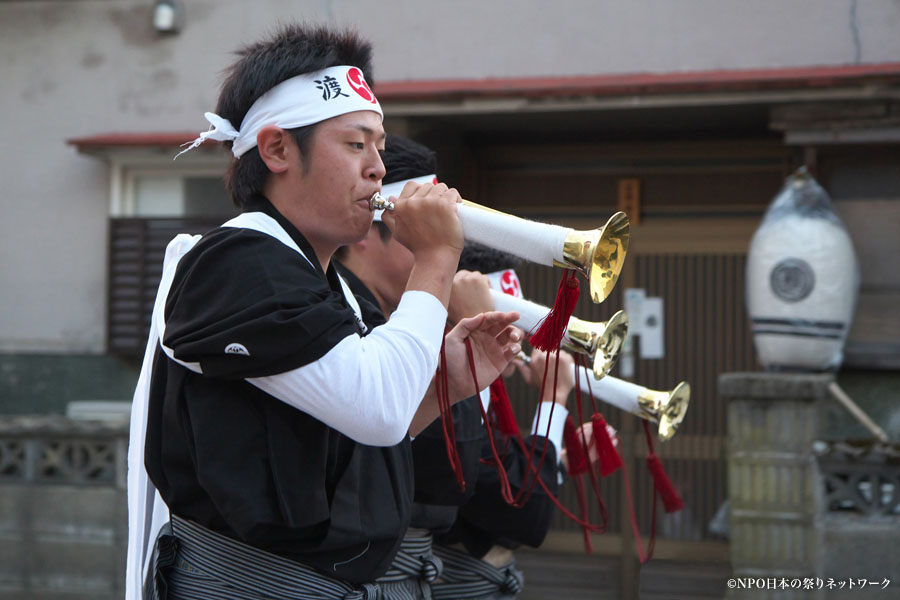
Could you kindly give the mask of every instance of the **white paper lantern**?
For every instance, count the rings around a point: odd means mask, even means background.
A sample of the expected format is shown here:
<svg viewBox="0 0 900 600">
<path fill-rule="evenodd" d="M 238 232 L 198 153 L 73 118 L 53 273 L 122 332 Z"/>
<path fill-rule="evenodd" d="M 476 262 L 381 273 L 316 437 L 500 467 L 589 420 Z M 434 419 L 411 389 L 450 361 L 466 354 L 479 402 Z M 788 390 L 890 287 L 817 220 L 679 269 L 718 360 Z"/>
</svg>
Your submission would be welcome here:
<svg viewBox="0 0 900 600">
<path fill-rule="evenodd" d="M 768 370 L 820 371 L 837 369 L 843 360 L 843 346 L 852 321 L 859 285 L 859 272 L 852 242 L 843 224 L 832 208 L 831 201 L 824 189 L 802 168 L 790 176 L 767 210 L 750 243 L 746 272 L 746 300 L 759 362 Z"/>
</svg>

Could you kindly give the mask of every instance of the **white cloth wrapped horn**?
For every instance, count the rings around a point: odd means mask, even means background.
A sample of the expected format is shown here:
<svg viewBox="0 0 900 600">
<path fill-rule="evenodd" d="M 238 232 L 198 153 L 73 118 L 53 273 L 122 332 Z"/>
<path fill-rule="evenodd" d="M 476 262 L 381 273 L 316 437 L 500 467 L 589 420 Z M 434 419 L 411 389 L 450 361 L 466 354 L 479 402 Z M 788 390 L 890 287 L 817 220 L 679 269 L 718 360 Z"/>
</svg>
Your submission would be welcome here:
<svg viewBox="0 0 900 600">
<path fill-rule="evenodd" d="M 582 393 L 592 393 L 595 398 L 639 417 L 659 424 L 658 437 L 664 442 L 673 436 L 686 415 L 690 399 L 690 385 L 683 381 L 670 391 L 657 391 L 609 375 L 599 380 L 593 378 L 588 370 L 575 365 L 574 369 L 579 369 L 577 380 Z"/>
<path fill-rule="evenodd" d="M 590 356 L 593 361 L 593 374 L 598 379 L 604 377 L 616 362 L 628 330 L 628 317 L 624 311 L 617 311 L 607 322 L 588 322 L 571 316 L 564 337 L 563 347 Z M 495 310 L 520 312 L 520 319 L 514 324 L 527 332 L 533 331 L 550 312 L 550 308 L 491 289 Z"/>
<path fill-rule="evenodd" d="M 624 212 L 617 212 L 599 229 L 583 231 L 523 219 L 465 200 L 458 207 L 458 213 L 466 239 L 511 254 L 528 261 L 547 266 L 559 266 L 578 270 L 589 280 L 592 299 L 596 304 L 606 299 L 614 287 L 620 273 L 629 242 L 629 221 Z M 392 209 L 392 203 L 377 192 L 370 201 L 370 206 L 373 210 Z"/>
</svg>

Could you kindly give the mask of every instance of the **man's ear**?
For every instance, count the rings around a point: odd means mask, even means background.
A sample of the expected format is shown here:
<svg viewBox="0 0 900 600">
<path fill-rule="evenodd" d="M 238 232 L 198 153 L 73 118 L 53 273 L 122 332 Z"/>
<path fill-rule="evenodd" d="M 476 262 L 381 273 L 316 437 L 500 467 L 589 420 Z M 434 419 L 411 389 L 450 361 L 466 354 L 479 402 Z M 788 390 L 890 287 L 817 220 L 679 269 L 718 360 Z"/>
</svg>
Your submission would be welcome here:
<svg viewBox="0 0 900 600">
<path fill-rule="evenodd" d="M 257 135 L 257 146 L 261 158 L 271 172 L 276 173 L 286 172 L 291 164 L 293 155 L 298 154 L 296 143 L 290 133 L 274 125 L 262 127 Z"/>
</svg>

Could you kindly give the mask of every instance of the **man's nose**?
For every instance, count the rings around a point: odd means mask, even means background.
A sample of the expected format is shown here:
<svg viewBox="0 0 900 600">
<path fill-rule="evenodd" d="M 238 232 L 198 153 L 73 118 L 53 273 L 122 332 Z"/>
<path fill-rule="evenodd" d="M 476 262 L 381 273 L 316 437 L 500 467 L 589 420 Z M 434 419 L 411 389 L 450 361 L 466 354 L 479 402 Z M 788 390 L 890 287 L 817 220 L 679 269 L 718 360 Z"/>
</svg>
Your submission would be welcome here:
<svg viewBox="0 0 900 600">
<path fill-rule="evenodd" d="M 376 181 L 383 179 L 386 173 L 386 169 L 382 159 L 380 153 L 376 151 L 370 165 L 366 167 L 365 177 Z"/>
</svg>

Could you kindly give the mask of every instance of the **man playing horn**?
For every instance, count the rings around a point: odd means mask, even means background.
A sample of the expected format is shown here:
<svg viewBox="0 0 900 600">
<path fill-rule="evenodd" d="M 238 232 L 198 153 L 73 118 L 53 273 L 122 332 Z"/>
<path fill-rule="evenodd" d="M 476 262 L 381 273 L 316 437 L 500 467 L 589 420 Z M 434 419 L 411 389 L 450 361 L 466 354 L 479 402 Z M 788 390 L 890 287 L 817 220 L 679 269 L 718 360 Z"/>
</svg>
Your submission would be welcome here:
<svg viewBox="0 0 900 600">
<path fill-rule="evenodd" d="M 415 491 L 410 527 L 402 543 L 394 564 L 378 582 L 382 590 L 392 597 L 415 598 L 430 598 L 430 585 L 440 574 L 440 561 L 435 559 L 431 550 L 433 532 L 449 529 L 455 518 L 455 506 L 463 503 L 474 492 L 483 431 L 480 421 L 480 410 L 467 365 L 461 373 L 469 378 L 469 398 L 453 405 L 450 416 L 454 424 L 455 444 L 460 459 L 458 471 L 466 486 L 461 487 L 448 457 L 441 421 L 437 421 L 418 434 L 412 444 Z M 413 253 L 399 242 L 382 219 L 384 211 L 377 210 L 371 230 L 363 240 L 339 249 L 335 256 L 338 269 L 356 296 L 376 304 L 386 316 L 395 315 L 414 262 Z M 430 184 L 434 182 L 437 163 L 435 153 L 408 138 L 387 134 L 383 156 L 386 170 L 382 192 L 394 196 L 400 196 L 406 185 Z"/>
<path fill-rule="evenodd" d="M 371 227 L 368 199 L 381 187 L 384 134 L 381 109 L 371 89 L 370 45 L 351 32 L 287 25 L 273 37 L 242 49 L 221 90 L 216 114 L 206 113 L 213 128 L 194 141 L 223 140 L 234 156 L 225 184 L 242 215 L 200 237 L 179 236 L 168 249 L 141 378 L 135 397 L 129 464 L 129 530 L 128 598 L 140 598 L 143 581 L 147 598 L 380 598 L 375 580 L 386 572 L 408 525 L 413 496 L 409 433 L 415 435 L 438 414 L 433 379 L 443 339 L 451 369 L 465 376 L 448 382 L 454 401 L 468 394 L 472 382 L 463 339 L 473 342 L 477 375 L 487 383 L 506 366 L 519 349 L 517 332 L 508 326 L 517 315 L 492 312 L 460 322 L 445 338 L 446 307 L 463 238 L 455 208 L 460 195 L 443 185 L 409 185 L 396 201 L 396 211 L 384 220 L 413 256 L 410 274 L 391 321 L 384 324 L 377 307 L 351 294 L 330 260 L 338 247 L 362 240 Z M 161 527 L 159 514 L 170 517 Z"/>
<path fill-rule="evenodd" d="M 496 468 L 489 463 L 494 459 L 488 438 L 482 440 L 476 492 L 459 509 L 452 529 L 436 536 L 435 553 L 443 561 L 444 569 L 441 579 L 432 586 L 434 600 L 513 600 L 524 586 L 525 574 L 516 566 L 514 550 L 523 545 L 539 548 L 549 530 L 555 506 L 550 495 L 556 496 L 561 479 L 559 467 L 563 449 L 563 426 L 568 416 L 567 403 L 575 382 L 572 376 L 573 357 L 564 351 L 559 352 L 558 379 L 554 383 L 557 357 L 534 349 L 530 363 L 515 360 L 515 366 L 529 386 L 542 394 L 523 447 L 499 431 L 493 431 L 497 443 L 503 443 L 502 465 L 512 490 L 517 495 L 525 488 L 533 489 L 522 505 L 510 505 L 502 496 L 502 481 Z M 507 293 L 521 297 L 521 288 L 513 267 L 519 262 L 508 254 L 468 243 L 460 258 L 460 270 L 455 278 L 450 307 L 451 318 L 462 318 L 493 306 L 489 291 L 493 280 Z M 503 400 L 482 393 L 481 398 L 486 408 Z M 512 364 L 502 376 L 512 376 Z M 538 465 L 540 481 L 536 481 L 534 473 Z M 547 373 L 547 384 L 542 386 L 545 369 Z"/>
<path fill-rule="evenodd" d="M 412 446 L 414 464 L 415 494 L 411 525 L 394 565 L 380 582 L 383 588 L 393 592 L 402 587 L 411 598 L 463 598 L 514 597 L 522 583 L 522 575 L 513 562 L 511 548 L 523 544 L 539 546 L 550 525 L 553 507 L 545 494 L 557 492 L 558 452 L 561 448 L 562 425 L 566 417 L 565 401 L 573 385 L 571 356 L 563 354 L 560 386 L 554 391 L 548 385 L 541 421 L 532 428 L 538 433 L 535 448 L 538 458 L 546 445 L 551 403 L 556 400 L 548 450 L 540 473 L 543 483 L 521 507 L 510 507 L 502 497 L 496 468 L 482 464 L 482 459 L 491 457 L 482 416 L 482 400 L 487 411 L 489 396 L 486 390 L 453 406 L 450 414 L 461 479 L 466 483 L 461 487 L 448 459 L 444 429 L 437 421 L 416 436 Z M 366 239 L 339 250 L 336 256 L 354 293 L 378 303 L 386 315 L 396 309 L 412 264 L 412 256 L 392 235 L 378 213 Z M 397 196 L 407 186 L 434 181 L 438 160 L 430 149 L 404 137 L 388 134 L 383 155 L 386 167 L 382 196 Z M 485 276 L 467 271 L 456 274 L 449 306 L 449 321 L 465 320 L 466 315 L 484 312 L 478 308 L 491 301 Z M 461 267 L 496 270 L 513 266 L 517 259 L 490 249 L 467 245 L 462 254 Z M 510 444 L 503 457 L 503 468 L 515 493 L 529 482 L 529 458 L 517 444 Z M 531 365 L 521 365 L 538 389 L 544 370 L 540 352 Z M 447 543 L 435 550 L 442 561 L 434 561 L 431 549 L 432 535 Z M 491 382 L 478 379 L 482 386 Z"/>
</svg>

